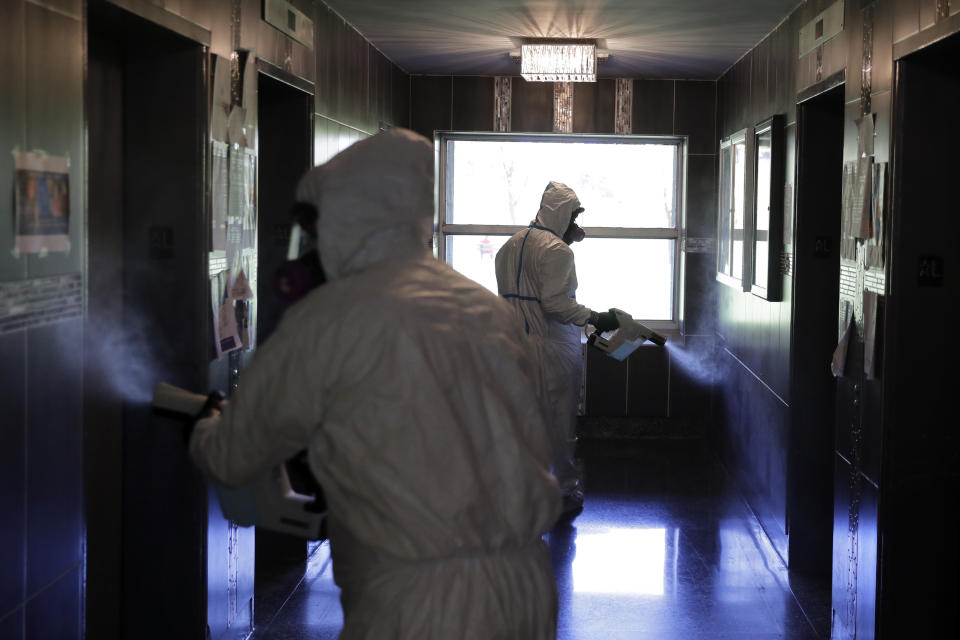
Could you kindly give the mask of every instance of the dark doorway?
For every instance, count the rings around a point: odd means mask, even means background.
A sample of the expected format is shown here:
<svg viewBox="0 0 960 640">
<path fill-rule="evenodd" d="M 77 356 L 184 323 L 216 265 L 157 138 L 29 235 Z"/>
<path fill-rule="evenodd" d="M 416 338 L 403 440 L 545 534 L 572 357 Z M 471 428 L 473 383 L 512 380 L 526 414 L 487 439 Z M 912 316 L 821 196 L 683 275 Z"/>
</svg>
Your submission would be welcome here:
<svg viewBox="0 0 960 640">
<path fill-rule="evenodd" d="M 954 402 L 960 346 L 950 330 L 960 322 L 960 225 L 957 152 L 960 146 L 960 35 L 954 35 L 900 59 L 896 64 L 892 171 L 893 194 L 882 371 L 883 397 L 883 465 L 880 480 L 880 532 L 878 638 L 945 637 L 956 631 L 955 608 L 960 596 L 956 575 L 960 565 L 957 537 L 960 520 L 955 506 L 960 498 L 960 448 Z"/>
<path fill-rule="evenodd" d="M 789 565 L 793 572 L 809 576 L 829 593 L 831 572 L 833 511 L 833 448 L 836 384 L 829 367 L 837 341 L 837 317 L 839 301 L 840 243 L 841 231 L 844 110 L 844 85 L 840 84 L 797 105 L 797 153 L 795 249 L 795 272 L 793 286 L 790 448 L 789 452 L 788 501 Z"/>
<path fill-rule="evenodd" d="M 88 319 L 85 332 L 85 452 L 87 544 L 86 636 L 93 638 L 204 638 L 207 632 L 206 495 L 203 483 L 189 459 L 176 423 L 155 418 L 150 411 L 151 389 L 161 380 L 197 391 L 207 389 L 208 332 L 204 176 L 206 145 L 205 46 L 103 2 L 90 2 L 88 9 L 88 71 L 86 105 L 89 147 L 88 266 Z"/>
<path fill-rule="evenodd" d="M 275 69 L 258 73 L 258 268 L 260 274 L 257 284 L 257 343 L 267 340 L 280 321 L 287 304 L 278 294 L 275 282 L 276 271 L 288 258 L 290 240 L 292 220 L 291 212 L 299 179 L 313 166 L 313 95 L 304 88 L 299 88 L 292 83 L 305 84 L 297 78 L 278 79 L 287 75 Z M 298 584 L 306 568 L 308 546 L 305 539 L 259 528 L 256 533 L 255 592 L 257 626 L 263 626 L 271 620 Z"/>
<path fill-rule="evenodd" d="M 262 342 L 273 332 L 286 306 L 277 294 L 274 281 L 275 272 L 287 258 L 292 219 L 290 212 L 295 200 L 295 190 L 300 178 L 312 167 L 313 151 L 313 95 L 265 73 L 258 73 L 258 212 L 259 216 L 258 265 L 261 275 L 258 281 L 258 299 L 257 342 Z"/>
</svg>

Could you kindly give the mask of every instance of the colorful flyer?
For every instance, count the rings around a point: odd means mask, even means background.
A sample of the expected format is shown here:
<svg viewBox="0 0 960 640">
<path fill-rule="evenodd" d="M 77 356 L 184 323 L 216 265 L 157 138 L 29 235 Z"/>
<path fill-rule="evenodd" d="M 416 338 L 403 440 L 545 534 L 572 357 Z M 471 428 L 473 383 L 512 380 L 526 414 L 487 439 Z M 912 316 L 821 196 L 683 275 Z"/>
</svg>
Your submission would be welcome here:
<svg viewBox="0 0 960 640">
<path fill-rule="evenodd" d="M 65 156 L 51 156 L 41 152 L 15 152 L 15 253 L 29 253 L 66 252 L 70 250 L 69 232 L 70 196 L 69 175 L 70 159 Z"/>
</svg>

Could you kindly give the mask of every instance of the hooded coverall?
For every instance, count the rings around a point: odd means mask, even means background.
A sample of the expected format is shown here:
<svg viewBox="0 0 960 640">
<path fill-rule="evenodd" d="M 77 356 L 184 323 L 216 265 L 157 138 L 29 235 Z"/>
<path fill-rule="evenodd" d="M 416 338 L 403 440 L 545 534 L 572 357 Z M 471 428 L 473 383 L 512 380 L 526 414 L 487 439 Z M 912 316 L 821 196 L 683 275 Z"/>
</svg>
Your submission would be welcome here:
<svg viewBox="0 0 960 640">
<path fill-rule="evenodd" d="M 537 393 L 536 375 L 514 315 L 505 302 L 433 258 L 429 250 L 433 212 L 433 148 L 426 138 L 395 128 L 355 144 L 301 179 L 297 199 L 316 205 L 319 254 L 328 280 L 288 310 L 274 334 L 260 347 L 221 416 L 199 422 L 189 445 L 199 467 L 228 485 L 243 485 L 306 446 L 310 467 L 325 491 L 334 578 L 341 589 L 344 624 L 341 639 L 460 639 L 547 640 L 556 637 L 557 593 L 543 536 L 557 519 L 561 502 L 555 479 L 549 474 L 549 441 Z"/>
<path fill-rule="evenodd" d="M 523 322 L 525 331 L 535 348 L 541 373 L 542 390 L 552 442 L 552 468 L 564 495 L 582 500 L 578 475 L 574 462 L 576 439 L 576 415 L 583 370 L 581 329 L 591 317 L 592 310 L 576 302 L 577 281 L 573 251 L 562 239 L 575 210 L 580 207 L 579 199 L 572 189 L 561 183 L 551 181 L 544 191 L 538 213 L 528 228 L 512 236 L 500 249 L 495 261 L 499 294 L 510 303 Z"/>
</svg>

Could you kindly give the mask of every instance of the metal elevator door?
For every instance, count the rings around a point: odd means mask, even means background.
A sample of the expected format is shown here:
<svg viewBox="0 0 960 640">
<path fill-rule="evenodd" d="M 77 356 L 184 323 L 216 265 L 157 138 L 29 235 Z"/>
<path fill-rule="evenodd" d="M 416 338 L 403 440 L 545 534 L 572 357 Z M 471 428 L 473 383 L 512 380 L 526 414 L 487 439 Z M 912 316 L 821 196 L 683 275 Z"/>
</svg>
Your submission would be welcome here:
<svg viewBox="0 0 960 640">
<path fill-rule="evenodd" d="M 104 2 L 88 4 L 88 49 L 87 114 L 89 139 L 88 318 L 85 340 L 85 408 L 88 546 L 87 569 L 87 637 L 202 639 L 222 627 L 249 634 L 250 605 L 246 602 L 235 620 L 212 620 L 207 613 L 234 588 L 215 568 L 233 552 L 228 542 L 209 535 L 219 513 L 209 511 L 206 484 L 189 459 L 178 423 L 154 416 L 149 405 L 152 388 L 161 380 L 203 393 L 208 388 L 210 351 L 210 302 L 206 254 L 209 235 L 207 192 L 208 52 L 204 45 Z"/>
</svg>

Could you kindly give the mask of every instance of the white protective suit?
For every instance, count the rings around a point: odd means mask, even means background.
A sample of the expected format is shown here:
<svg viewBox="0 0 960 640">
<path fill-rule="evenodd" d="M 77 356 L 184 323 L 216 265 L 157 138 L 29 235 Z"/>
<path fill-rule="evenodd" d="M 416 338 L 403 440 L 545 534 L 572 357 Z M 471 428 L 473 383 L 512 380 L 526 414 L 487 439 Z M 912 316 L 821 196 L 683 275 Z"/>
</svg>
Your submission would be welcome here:
<svg viewBox="0 0 960 640">
<path fill-rule="evenodd" d="M 496 272 L 499 294 L 512 305 L 523 321 L 525 330 L 535 347 L 541 371 L 542 390 L 552 443 L 552 467 L 564 495 L 573 496 L 580 492 L 578 475 L 574 463 L 577 408 L 583 371 L 583 350 L 581 340 L 581 329 L 591 317 L 591 309 L 576 302 L 577 281 L 573 250 L 561 239 L 580 203 L 574 191 L 562 183 L 550 182 L 544 191 L 538 213 L 527 229 L 517 233 L 504 244 L 496 256 Z"/>
<path fill-rule="evenodd" d="M 491 640 L 553 640 L 556 628 L 557 598 L 548 552 L 542 538 L 559 516 L 561 501 L 556 482 L 549 472 L 549 441 L 537 394 L 536 372 L 512 311 L 505 302 L 433 258 L 429 250 L 433 215 L 433 148 L 426 138 L 395 128 L 355 144 L 301 179 L 297 197 L 318 207 L 318 251 L 328 280 L 289 310 L 275 332 L 258 350 L 222 416 L 199 422 L 191 441 L 191 454 L 202 469 L 228 485 L 242 485 L 306 446 L 310 467 L 325 491 L 335 581 L 340 587 L 345 622 L 341 639 Z"/>
</svg>

